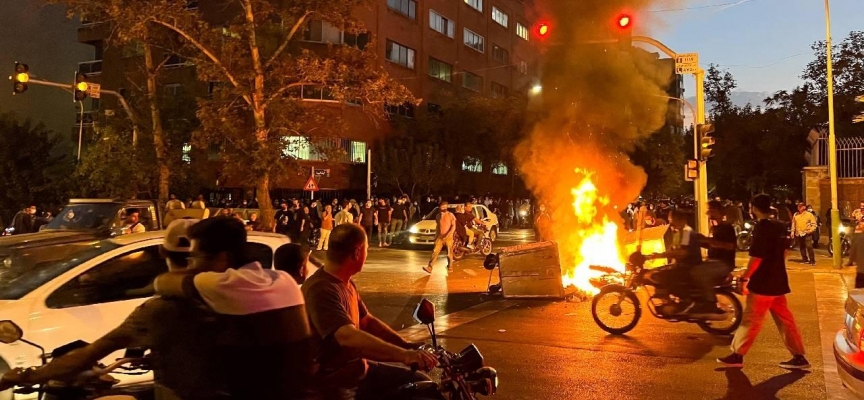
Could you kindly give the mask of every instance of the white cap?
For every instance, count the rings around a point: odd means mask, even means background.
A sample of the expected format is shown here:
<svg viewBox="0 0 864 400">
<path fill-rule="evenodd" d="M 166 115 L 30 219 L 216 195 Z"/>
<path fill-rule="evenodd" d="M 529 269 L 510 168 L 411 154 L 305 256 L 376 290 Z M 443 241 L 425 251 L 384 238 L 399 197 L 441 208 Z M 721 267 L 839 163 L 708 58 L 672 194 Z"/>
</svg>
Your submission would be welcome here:
<svg viewBox="0 0 864 400">
<path fill-rule="evenodd" d="M 189 239 L 188 232 L 189 228 L 200 221 L 199 219 L 179 219 L 171 222 L 166 229 L 165 237 L 163 242 L 163 246 L 165 250 L 173 252 L 183 252 L 187 253 L 191 251 L 191 240 Z"/>
</svg>

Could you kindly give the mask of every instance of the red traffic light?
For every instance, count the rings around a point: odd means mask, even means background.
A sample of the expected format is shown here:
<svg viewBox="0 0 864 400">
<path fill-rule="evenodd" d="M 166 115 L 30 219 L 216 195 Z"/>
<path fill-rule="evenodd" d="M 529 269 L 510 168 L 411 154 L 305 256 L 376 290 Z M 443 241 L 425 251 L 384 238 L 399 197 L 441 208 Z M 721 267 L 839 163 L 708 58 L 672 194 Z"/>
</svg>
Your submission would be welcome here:
<svg viewBox="0 0 864 400">
<path fill-rule="evenodd" d="M 632 18 L 630 15 L 626 14 L 620 14 L 617 20 L 617 24 L 619 28 L 626 29 L 630 28 L 632 23 Z"/>
<path fill-rule="evenodd" d="M 536 27 L 536 32 L 538 37 L 542 38 L 546 38 L 548 35 L 550 31 L 550 27 L 548 23 L 539 23 Z"/>
</svg>

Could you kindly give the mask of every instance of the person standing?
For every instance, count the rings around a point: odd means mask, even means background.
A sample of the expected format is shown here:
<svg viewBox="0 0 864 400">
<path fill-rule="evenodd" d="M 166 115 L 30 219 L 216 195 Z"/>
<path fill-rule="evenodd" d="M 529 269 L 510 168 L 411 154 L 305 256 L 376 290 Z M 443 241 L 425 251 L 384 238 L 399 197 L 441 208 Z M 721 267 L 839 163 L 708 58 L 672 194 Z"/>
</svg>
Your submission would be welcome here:
<svg viewBox="0 0 864 400">
<path fill-rule="evenodd" d="M 353 214 L 351 213 L 352 205 L 349 201 L 346 200 L 342 202 L 342 208 L 335 216 L 335 226 L 354 223 L 355 218 Z"/>
<path fill-rule="evenodd" d="M 793 237 L 797 242 L 801 252 L 802 262 L 812 265 L 816 264 L 813 246 L 812 234 L 816 229 L 816 219 L 812 213 L 808 212 L 804 203 L 799 203 L 797 206 L 798 210 L 795 214 L 792 220 L 792 233 Z"/>
<path fill-rule="evenodd" d="M 13 230 L 12 235 L 31 233 L 33 232 L 34 222 L 34 215 L 36 211 L 36 205 L 32 205 L 21 210 L 13 217 L 12 226 Z"/>
<path fill-rule="evenodd" d="M 758 220 L 753 232 L 753 243 L 749 253 L 750 259 L 747 270 L 742 276 L 743 292 L 747 297 L 742 323 L 736 332 L 731 346 L 732 354 L 716 360 L 729 367 L 742 367 L 744 359 L 762 328 L 766 314 L 770 311 L 787 349 L 793 355 L 791 360 L 780 363 L 780 367 L 788 369 L 806 369 L 811 366 L 805 357 L 803 340 L 792 313 L 789 309 L 786 296 L 792 291 L 789 286 L 785 263 L 785 253 L 788 241 L 783 222 L 771 219 L 771 198 L 765 194 L 758 194 L 751 201 L 751 210 Z"/>
<path fill-rule="evenodd" d="M 332 214 L 332 207 L 329 205 L 327 205 L 324 210 L 322 216 L 320 236 L 317 247 L 317 250 L 322 250 L 322 248 L 326 251 L 329 247 L 329 237 L 334 227 L 334 218 Z"/>
<path fill-rule="evenodd" d="M 548 213 L 544 204 L 540 204 L 539 206 L 537 215 L 534 222 L 536 241 L 551 241 L 553 237 L 552 234 L 552 216 Z"/>
<path fill-rule="evenodd" d="M 206 209 L 206 203 L 204 200 L 204 196 L 202 195 L 198 195 L 196 200 L 192 202 L 190 208 L 195 209 Z"/>
<path fill-rule="evenodd" d="M 371 239 L 373 232 L 373 228 L 376 221 L 375 215 L 376 209 L 372 207 L 372 200 L 366 200 L 364 207 L 360 211 L 359 220 L 360 224 L 363 228 L 366 233 L 367 238 L 371 243 Z"/>
<path fill-rule="evenodd" d="M 399 197 L 393 206 L 391 217 L 391 234 L 394 238 L 403 230 L 407 227 L 408 215 L 408 208 L 404 194 L 403 196 Z M 392 245 L 392 238 L 391 243 Z"/>
<path fill-rule="evenodd" d="M 427 266 L 423 267 L 424 272 L 431 274 L 433 269 L 433 264 L 436 260 L 443 246 L 447 246 L 447 269 L 449 270 L 454 262 L 453 257 L 454 236 L 457 224 L 454 214 L 448 211 L 448 201 L 441 201 L 439 205 L 439 213 L 436 219 L 437 225 L 437 234 L 432 255 Z"/>
<path fill-rule="evenodd" d="M 181 209 L 185 209 L 186 207 L 184 203 L 181 200 L 177 199 L 176 195 L 172 194 L 170 195 L 170 199 L 166 204 L 166 209 L 168 210 Z"/>
<path fill-rule="evenodd" d="M 288 208 L 287 203 L 283 202 L 280 205 L 280 209 L 276 211 L 275 216 L 274 232 L 285 235 L 288 235 L 288 229 L 292 215 L 291 211 Z"/>
<path fill-rule="evenodd" d="M 854 235 L 852 236 L 849 255 L 849 259 L 846 266 L 856 265 L 856 275 L 854 285 L 855 288 L 864 288 L 864 222 L 858 222 L 856 226 Z"/>
<path fill-rule="evenodd" d="M 299 234 L 298 236 L 300 244 L 305 245 L 310 242 L 311 237 L 314 229 L 314 224 L 310 209 L 308 206 L 303 206 L 301 210 L 298 215 L 299 227 Z"/>
<path fill-rule="evenodd" d="M 379 247 L 388 247 L 391 245 L 388 241 L 392 242 L 390 235 L 390 227 L 393 208 L 391 208 L 386 199 L 379 199 L 379 203 L 375 210 L 374 215 L 375 223 L 377 227 Z"/>
</svg>

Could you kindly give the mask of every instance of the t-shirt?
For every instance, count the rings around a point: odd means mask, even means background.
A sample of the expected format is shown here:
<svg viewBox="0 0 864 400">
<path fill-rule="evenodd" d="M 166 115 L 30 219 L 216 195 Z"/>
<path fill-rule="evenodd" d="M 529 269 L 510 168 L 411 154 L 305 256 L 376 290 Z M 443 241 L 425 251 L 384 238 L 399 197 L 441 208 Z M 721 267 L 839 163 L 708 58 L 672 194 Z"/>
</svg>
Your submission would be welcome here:
<svg viewBox="0 0 864 400">
<path fill-rule="evenodd" d="M 364 206 L 361 210 L 361 224 L 363 225 L 370 226 L 374 224 L 374 214 L 376 209 L 371 207 L 367 208 Z"/>
<path fill-rule="evenodd" d="M 321 229 L 328 230 L 332 230 L 334 226 L 334 220 L 333 216 L 329 214 L 325 214 L 322 220 Z"/>
<path fill-rule="evenodd" d="M 761 263 L 750 279 L 748 287 L 752 293 L 768 296 L 778 296 L 787 294 L 791 292 L 785 267 L 785 253 L 788 241 L 786 229 L 782 222 L 764 219 L 756 224 L 752 234 L 752 244 L 749 254 L 752 257 L 763 259 Z"/>
<path fill-rule="evenodd" d="M 368 311 L 353 282 L 346 283 L 322 269 L 317 271 L 303 283 L 302 292 L 306 300 L 307 310 L 318 349 L 317 360 L 320 365 L 318 372 L 318 378 L 329 384 L 347 388 L 356 386 L 365 376 L 366 364 L 365 359 L 358 357 L 340 346 L 336 340 L 335 333 L 341 327 L 351 325 L 360 330 L 360 320 L 367 315 Z"/>
<path fill-rule="evenodd" d="M 275 214 L 275 218 L 277 225 L 286 229 L 291 220 L 293 213 L 291 210 L 283 210 L 279 209 Z"/>
<path fill-rule="evenodd" d="M 734 245 L 737 243 L 734 227 L 727 223 L 721 223 L 711 228 L 711 236 L 716 240 L 725 243 L 730 243 Z M 734 269 L 736 252 L 735 250 L 728 250 L 712 248 L 708 248 L 708 258 L 721 261 Z"/>
<path fill-rule="evenodd" d="M 393 209 L 392 218 L 394 220 L 403 220 L 407 219 L 406 216 L 408 208 L 406 204 L 399 204 L 398 202 L 391 208 Z M 379 217 L 380 219 L 380 214 Z"/>
<path fill-rule="evenodd" d="M 392 209 L 389 205 L 377 205 L 376 208 L 378 219 L 379 224 L 389 224 L 391 219 L 390 213 Z"/>
<path fill-rule="evenodd" d="M 455 213 L 455 217 L 457 222 L 456 230 L 459 235 L 466 235 L 466 227 L 470 227 L 475 217 L 472 213 L 465 212 L 463 213 Z"/>
<path fill-rule="evenodd" d="M 678 263 L 686 267 L 692 267 L 702 263 L 701 252 L 698 236 L 694 230 L 689 225 L 685 225 L 683 229 L 679 233 L 679 237 L 676 245 L 686 250 L 686 254 L 681 258 L 676 261 Z"/>
</svg>

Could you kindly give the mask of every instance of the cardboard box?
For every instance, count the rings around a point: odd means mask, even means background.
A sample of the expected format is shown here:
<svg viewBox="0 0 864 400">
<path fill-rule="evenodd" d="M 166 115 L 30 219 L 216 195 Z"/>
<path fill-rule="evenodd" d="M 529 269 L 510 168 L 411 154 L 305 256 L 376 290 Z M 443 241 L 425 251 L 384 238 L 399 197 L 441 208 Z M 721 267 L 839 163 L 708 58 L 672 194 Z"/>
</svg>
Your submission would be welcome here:
<svg viewBox="0 0 864 400">
<path fill-rule="evenodd" d="M 562 283 L 562 274 L 557 246 L 555 242 L 549 241 L 501 248 L 499 254 L 499 270 L 504 298 L 539 298 L 564 299 L 564 289 Z"/>
</svg>

